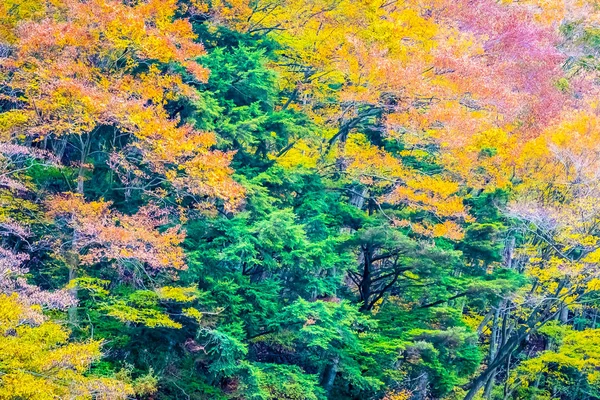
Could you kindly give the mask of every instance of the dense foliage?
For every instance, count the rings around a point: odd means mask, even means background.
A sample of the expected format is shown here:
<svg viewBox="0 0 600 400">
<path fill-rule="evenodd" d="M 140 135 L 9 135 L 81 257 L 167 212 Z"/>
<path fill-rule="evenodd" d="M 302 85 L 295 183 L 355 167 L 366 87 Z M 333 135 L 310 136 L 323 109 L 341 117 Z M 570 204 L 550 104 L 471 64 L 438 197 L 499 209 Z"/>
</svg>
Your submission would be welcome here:
<svg viewBox="0 0 600 400">
<path fill-rule="evenodd" d="M 237 400 L 414 399 L 600 399 L 600 122 L 600 6 L 593 0 L 0 0 L 0 399 L 233 399 Z"/>
</svg>

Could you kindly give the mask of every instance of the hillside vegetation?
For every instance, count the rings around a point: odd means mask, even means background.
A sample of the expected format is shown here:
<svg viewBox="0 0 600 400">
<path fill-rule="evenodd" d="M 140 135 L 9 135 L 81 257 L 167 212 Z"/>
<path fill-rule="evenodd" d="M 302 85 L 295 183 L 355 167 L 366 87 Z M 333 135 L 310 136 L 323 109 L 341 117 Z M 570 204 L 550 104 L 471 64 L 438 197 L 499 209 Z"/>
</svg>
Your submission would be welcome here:
<svg viewBox="0 0 600 400">
<path fill-rule="evenodd" d="M 0 400 L 102 399 L 195 400 L 445 400 L 600 399 L 600 2 L 589 0 L 0 0 Z"/>
</svg>

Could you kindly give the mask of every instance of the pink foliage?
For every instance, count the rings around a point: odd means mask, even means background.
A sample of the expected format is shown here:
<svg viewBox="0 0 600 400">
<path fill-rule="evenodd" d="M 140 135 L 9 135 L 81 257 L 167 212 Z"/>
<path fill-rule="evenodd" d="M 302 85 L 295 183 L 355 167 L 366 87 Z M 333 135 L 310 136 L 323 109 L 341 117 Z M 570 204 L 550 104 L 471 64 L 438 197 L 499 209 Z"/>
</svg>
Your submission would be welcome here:
<svg viewBox="0 0 600 400">
<path fill-rule="evenodd" d="M 52 309 L 58 309 L 65 310 L 76 304 L 76 300 L 69 294 L 67 290 L 61 290 L 52 292 L 43 290 L 36 286 L 28 283 L 24 276 L 28 273 L 28 269 L 22 265 L 29 260 L 29 255 L 22 253 L 15 253 L 0 246 L 0 293 L 5 294 L 17 293 L 21 302 L 30 305 L 40 305 Z"/>
<path fill-rule="evenodd" d="M 456 58 L 449 55 L 444 59 L 447 68 L 454 68 L 458 71 L 465 71 L 472 88 L 474 97 L 478 97 L 494 107 L 511 119 L 517 118 L 526 124 L 542 124 L 557 116 L 567 101 L 567 96 L 554 87 L 561 74 L 561 65 L 566 57 L 558 51 L 559 35 L 553 27 L 541 25 L 535 21 L 533 12 L 529 8 L 516 4 L 504 4 L 489 0 L 460 0 L 449 2 L 441 16 L 454 22 L 461 31 L 468 32 L 483 40 L 483 56 L 466 60 Z"/>
</svg>

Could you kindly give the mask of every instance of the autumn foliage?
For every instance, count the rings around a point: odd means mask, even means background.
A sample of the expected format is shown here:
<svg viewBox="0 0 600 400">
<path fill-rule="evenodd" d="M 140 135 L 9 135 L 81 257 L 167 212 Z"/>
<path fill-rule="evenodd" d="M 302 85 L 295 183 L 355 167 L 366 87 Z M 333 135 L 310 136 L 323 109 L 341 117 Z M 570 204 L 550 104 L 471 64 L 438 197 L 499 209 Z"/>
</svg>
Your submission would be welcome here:
<svg viewBox="0 0 600 400">
<path fill-rule="evenodd" d="M 254 400 L 395 399 L 599 399 L 598 313 L 600 284 L 600 133 L 599 90 L 600 12 L 595 0 L 508 0 L 2 0 L 0 8 L 0 399 L 250 399 Z"/>
</svg>

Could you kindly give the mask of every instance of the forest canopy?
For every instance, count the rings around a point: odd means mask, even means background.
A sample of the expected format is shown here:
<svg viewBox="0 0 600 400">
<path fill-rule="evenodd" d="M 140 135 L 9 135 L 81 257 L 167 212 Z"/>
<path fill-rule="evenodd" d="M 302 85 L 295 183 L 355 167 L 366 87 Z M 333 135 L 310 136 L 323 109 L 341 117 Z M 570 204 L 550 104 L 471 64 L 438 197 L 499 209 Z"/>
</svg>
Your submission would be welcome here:
<svg viewBox="0 0 600 400">
<path fill-rule="evenodd" d="M 600 2 L 589 0 L 0 0 L 0 400 L 92 399 L 203 400 L 444 400 L 600 399 Z"/>
</svg>

